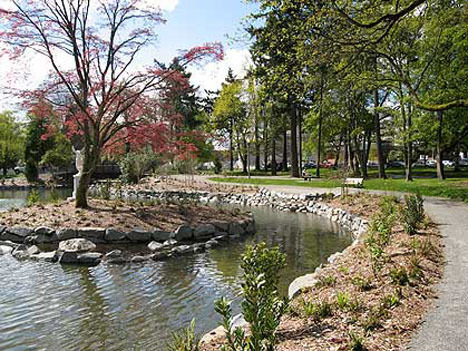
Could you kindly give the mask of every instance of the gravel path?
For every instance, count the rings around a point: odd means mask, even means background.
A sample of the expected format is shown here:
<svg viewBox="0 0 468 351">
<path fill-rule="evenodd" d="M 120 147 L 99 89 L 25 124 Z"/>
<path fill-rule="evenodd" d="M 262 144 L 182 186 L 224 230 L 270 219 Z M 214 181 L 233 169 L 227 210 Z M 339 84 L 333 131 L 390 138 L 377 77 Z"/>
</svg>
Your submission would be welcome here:
<svg viewBox="0 0 468 351">
<path fill-rule="evenodd" d="M 434 308 L 428 312 L 420 329 L 414 336 L 407 350 L 416 351 L 468 351 L 468 205 L 463 203 L 445 199 L 426 197 L 425 202 L 425 209 L 434 222 L 438 225 L 443 238 L 447 263 L 443 279 L 437 286 L 439 298 L 436 302 Z M 329 192 L 340 193 L 340 189 L 308 188 L 289 186 L 281 186 L 269 185 L 264 187 L 273 191 L 293 194 L 316 193 L 325 193 Z M 380 191 L 367 191 L 376 194 L 386 194 L 401 195 L 401 193 Z M 367 190 L 349 189 L 353 192 Z"/>
</svg>

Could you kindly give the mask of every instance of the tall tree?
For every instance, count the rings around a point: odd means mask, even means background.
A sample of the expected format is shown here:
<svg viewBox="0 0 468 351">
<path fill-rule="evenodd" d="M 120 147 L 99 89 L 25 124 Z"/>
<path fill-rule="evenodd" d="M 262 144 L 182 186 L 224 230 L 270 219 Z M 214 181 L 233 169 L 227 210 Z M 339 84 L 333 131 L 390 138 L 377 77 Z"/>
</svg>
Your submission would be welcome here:
<svg viewBox="0 0 468 351">
<path fill-rule="evenodd" d="M 0 114 L 0 169 L 3 170 L 3 175 L 6 176 L 8 169 L 15 167 L 19 161 L 23 158 L 24 142 L 23 134 L 21 129 L 21 125 L 17 122 L 14 116 L 11 112 L 7 111 Z"/>
</svg>

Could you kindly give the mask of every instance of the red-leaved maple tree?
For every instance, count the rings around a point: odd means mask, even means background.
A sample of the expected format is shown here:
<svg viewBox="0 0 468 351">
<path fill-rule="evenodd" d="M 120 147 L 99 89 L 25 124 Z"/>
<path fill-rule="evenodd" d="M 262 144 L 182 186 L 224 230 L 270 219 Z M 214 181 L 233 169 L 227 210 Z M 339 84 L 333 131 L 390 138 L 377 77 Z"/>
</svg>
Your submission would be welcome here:
<svg viewBox="0 0 468 351">
<path fill-rule="evenodd" d="M 154 44 L 157 37 L 155 28 L 164 21 L 160 9 L 150 6 L 146 0 L 3 0 L 0 4 L 0 39 L 11 57 L 17 57 L 30 50 L 47 57 L 51 67 L 51 75 L 38 90 L 22 92 L 25 101 L 53 106 L 55 116 L 59 116 L 60 124 L 71 135 L 79 136 L 83 143 L 84 167 L 77 191 L 76 207 L 87 207 L 87 193 L 93 173 L 105 149 L 116 148 L 121 142 L 141 143 L 151 141 L 153 147 L 163 151 L 167 140 L 164 131 L 168 130 L 167 115 L 161 112 L 165 109 L 161 104 L 165 91 L 172 81 L 180 79 L 180 73 L 171 66 L 166 67 L 155 62 L 153 66 L 136 71 L 134 67 L 142 51 Z M 221 44 L 215 43 L 194 48 L 181 54 L 175 62 L 182 66 L 207 58 L 222 59 L 223 53 Z M 37 111 L 41 111 L 41 106 L 34 106 Z"/>
</svg>

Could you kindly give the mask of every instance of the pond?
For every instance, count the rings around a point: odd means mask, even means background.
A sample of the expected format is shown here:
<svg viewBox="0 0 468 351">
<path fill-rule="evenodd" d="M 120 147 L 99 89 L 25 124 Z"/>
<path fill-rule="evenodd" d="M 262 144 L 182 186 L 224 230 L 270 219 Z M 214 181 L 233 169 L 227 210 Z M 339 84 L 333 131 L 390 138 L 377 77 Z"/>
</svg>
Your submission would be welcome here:
<svg viewBox="0 0 468 351">
<path fill-rule="evenodd" d="M 311 272 L 334 252 L 340 251 L 350 244 L 352 240 L 350 235 L 328 220 L 312 215 L 277 212 L 265 207 L 252 209 L 257 223 L 257 235 L 242 242 L 235 242 L 202 254 L 141 265 L 102 265 L 92 268 L 26 261 L 20 262 L 9 256 L 0 256 L 0 350 L 16 351 L 29 350 L 146 350 L 164 351 L 172 331 L 187 325 L 194 317 L 197 322 L 197 332 L 204 333 L 219 325 L 219 320 L 213 309 L 213 302 L 223 296 L 233 299 L 237 311 L 239 298 L 240 256 L 249 243 L 264 241 L 271 245 L 279 245 L 287 255 L 287 267 L 282 274 L 281 293 L 286 294 L 289 283 L 296 277 Z"/>
<path fill-rule="evenodd" d="M 15 207 L 21 207 L 27 205 L 27 200 L 31 190 L 0 190 L 0 212 L 8 210 Z M 54 199 L 66 199 L 72 195 L 72 189 L 66 188 L 59 188 L 54 190 L 39 189 L 38 192 L 41 200 L 46 201 L 50 201 Z"/>
</svg>

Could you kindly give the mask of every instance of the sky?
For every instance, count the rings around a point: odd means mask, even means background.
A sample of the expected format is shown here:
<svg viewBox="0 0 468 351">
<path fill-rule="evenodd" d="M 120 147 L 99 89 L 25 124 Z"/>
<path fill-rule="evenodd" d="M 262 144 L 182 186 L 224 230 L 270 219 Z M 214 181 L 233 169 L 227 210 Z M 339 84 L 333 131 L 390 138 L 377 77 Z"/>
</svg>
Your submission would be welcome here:
<svg viewBox="0 0 468 351">
<path fill-rule="evenodd" d="M 200 88 L 200 92 L 205 89 L 214 90 L 219 89 L 227 74 L 228 69 L 232 68 L 237 76 L 242 76 L 250 63 L 248 49 L 248 42 L 232 39 L 239 38 L 242 31 L 241 20 L 253 10 L 253 5 L 246 4 L 243 0 L 143 0 L 146 2 L 160 6 L 167 22 L 161 25 L 158 31 L 159 35 L 156 47 L 145 50 L 140 59 L 139 63 L 148 63 L 156 59 L 163 62 L 169 62 L 178 54 L 179 50 L 184 50 L 211 42 L 222 42 L 225 50 L 225 57 L 223 61 L 206 63 L 202 66 L 193 66 L 188 69 L 192 72 L 192 83 Z M 6 57 L 0 57 L 0 87 L 2 91 L 6 86 L 18 89 L 25 87 L 31 88 L 38 85 L 46 77 L 49 65 L 46 59 L 37 54 L 29 53 L 22 59 L 13 62 Z M 14 100 L 9 96 L 0 91 L 0 111 L 7 109 L 15 109 Z M 2 2 L 10 0 L 0 0 Z"/>
</svg>

